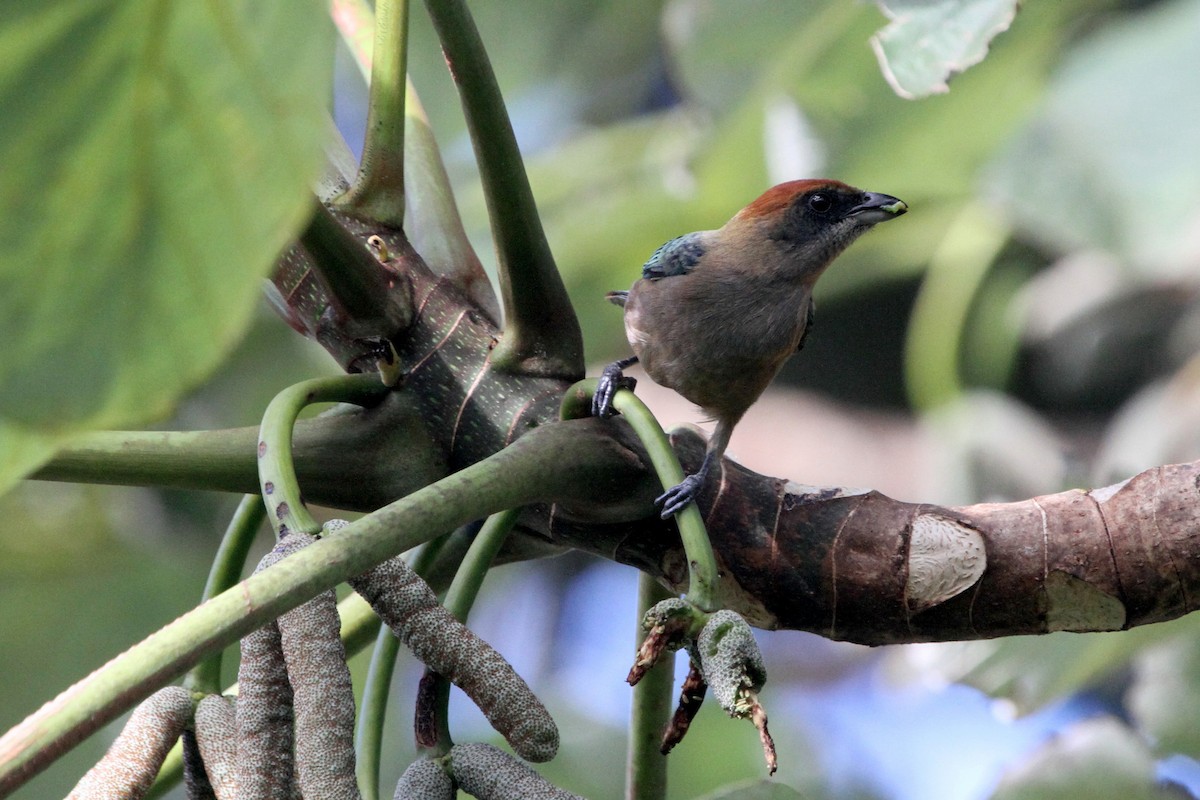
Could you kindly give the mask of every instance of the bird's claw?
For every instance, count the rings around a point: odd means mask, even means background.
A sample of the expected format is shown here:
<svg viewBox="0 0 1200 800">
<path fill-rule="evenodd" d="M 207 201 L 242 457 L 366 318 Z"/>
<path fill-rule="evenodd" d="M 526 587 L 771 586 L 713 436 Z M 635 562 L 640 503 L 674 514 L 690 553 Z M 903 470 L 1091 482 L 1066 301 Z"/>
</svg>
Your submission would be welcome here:
<svg viewBox="0 0 1200 800">
<path fill-rule="evenodd" d="M 636 386 L 636 379 L 624 375 L 620 365 L 615 363 L 606 367 L 599 378 L 597 388 L 592 401 L 592 416 L 606 418 L 614 415 L 613 401 L 617 392 L 621 389 L 628 389 L 632 391 Z"/>
<path fill-rule="evenodd" d="M 679 484 L 666 491 L 655 500 L 655 505 L 660 508 L 660 517 L 665 520 L 683 510 L 687 505 L 695 500 L 705 479 L 702 474 L 697 473 L 689 475 Z"/>
</svg>

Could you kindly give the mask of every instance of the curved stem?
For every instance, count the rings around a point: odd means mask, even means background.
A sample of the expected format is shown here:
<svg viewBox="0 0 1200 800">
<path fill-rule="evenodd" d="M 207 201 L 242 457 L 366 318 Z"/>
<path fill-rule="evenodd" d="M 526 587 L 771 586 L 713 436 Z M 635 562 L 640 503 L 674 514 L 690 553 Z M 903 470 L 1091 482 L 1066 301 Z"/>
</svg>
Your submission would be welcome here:
<svg viewBox="0 0 1200 800">
<path fill-rule="evenodd" d="M 666 796 L 668 759 L 660 750 L 664 727 L 671 712 L 673 680 L 673 658 L 665 658 L 645 673 L 634 688 L 627 758 L 626 800 L 663 800 Z M 639 572 L 639 589 L 635 647 L 640 645 L 644 637 L 642 621 L 651 607 L 674 595 L 650 576 Z"/>
<path fill-rule="evenodd" d="M 425 0 L 450 71 L 458 87 L 470 136 L 475 150 L 496 248 L 505 324 L 504 336 L 492 355 L 493 364 L 501 370 L 569 378 L 582 377 L 584 370 L 582 338 L 578 322 L 547 242 L 510 119 L 484 46 L 464 0 Z"/>
<path fill-rule="evenodd" d="M 473 519 L 504 509 L 535 502 L 582 501 L 599 482 L 619 480 L 629 469 L 622 452 L 603 436 L 581 436 L 577 426 L 567 423 L 539 427 L 496 454 L 370 514 L 220 594 L 146 638 L 58 696 L 0 738 L 0 796 L 10 793 L 78 742 L 198 662 L 205 655 L 229 645 L 266 622 L 396 554 Z M 569 448 L 573 456 L 565 465 L 560 455 Z"/>
<path fill-rule="evenodd" d="M 397 228 L 403 227 L 405 208 L 404 161 L 406 115 L 405 111 L 408 16 L 408 0 L 377 0 L 375 11 L 375 29 L 365 139 L 360 167 L 353 188 L 334 202 L 337 206 L 358 216 Z"/>
<path fill-rule="evenodd" d="M 363 406 L 375 405 L 390 389 L 379 382 L 378 376 L 369 374 L 343 375 L 300 382 L 278 393 L 268 405 L 263 415 L 258 444 L 258 469 L 262 498 L 277 538 L 282 538 L 289 530 L 315 534 L 321 532 L 321 525 L 313 519 L 302 499 L 292 454 L 293 429 L 299 414 L 306 406 L 318 403 L 343 402 Z"/>
<path fill-rule="evenodd" d="M 715 557 L 700 511 L 695 503 L 690 503 L 675 516 L 689 565 L 689 577 L 688 600 L 702 610 L 708 612 L 717 610 L 716 597 L 718 574 Z M 635 394 L 626 388 L 616 392 L 613 404 L 640 439 L 664 488 L 668 489 L 683 481 L 685 474 L 665 432 L 649 410 Z M 590 399 L 595 392 L 598 383 L 594 378 L 576 383 L 565 395 L 560 415 L 567 419 L 585 416 L 590 413 Z"/>
<path fill-rule="evenodd" d="M 446 594 L 443 604 L 460 622 L 465 622 L 494 559 L 519 517 L 520 508 L 512 508 L 491 515 L 476 536 L 462 561 Z"/>
<path fill-rule="evenodd" d="M 265 507 L 259 496 L 250 494 L 243 496 L 228 525 L 214 558 L 201 598 L 201 603 L 219 594 L 238 582 L 245 565 L 247 555 L 257 533 L 267 515 Z M 184 683 L 185 688 L 197 693 L 208 694 L 220 692 L 221 682 L 221 668 L 223 651 L 218 650 L 205 657 L 188 675 Z"/>
</svg>

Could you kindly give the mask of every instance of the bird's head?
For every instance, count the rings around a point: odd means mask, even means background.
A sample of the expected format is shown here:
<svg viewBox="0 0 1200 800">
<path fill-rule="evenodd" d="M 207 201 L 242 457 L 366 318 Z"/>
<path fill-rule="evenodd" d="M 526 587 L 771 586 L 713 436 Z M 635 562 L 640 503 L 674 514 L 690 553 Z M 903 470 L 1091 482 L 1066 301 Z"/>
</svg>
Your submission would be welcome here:
<svg viewBox="0 0 1200 800">
<path fill-rule="evenodd" d="M 743 209 L 726 225 L 729 232 L 741 236 L 765 237 L 786 254 L 790 262 L 798 264 L 815 278 L 839 254 L 857 238 L 876 224 L 904 214 L 908 205 L 893 196 L 861 190 L 838 181 L 826 179 L 810 179 L 786 182 L 773 187 Z"/>
</svg>

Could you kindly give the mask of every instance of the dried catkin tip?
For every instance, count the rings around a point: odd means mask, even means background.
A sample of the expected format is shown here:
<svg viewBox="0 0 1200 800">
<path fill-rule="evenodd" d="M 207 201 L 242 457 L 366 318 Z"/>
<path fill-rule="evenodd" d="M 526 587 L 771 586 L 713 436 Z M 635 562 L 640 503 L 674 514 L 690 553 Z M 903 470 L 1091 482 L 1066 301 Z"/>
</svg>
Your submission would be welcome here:
<svg viewBox="0 0 1200 800">
<path fill-rule="evenodd" d="M 643 619 L 643 626 L 648 632 L 639 649 L 633 666 L 625 680 L 632 686 L 637 684 L 649 669 L 653 667 L 665 653 L 679 649 L 685 642 L 689 633 L 696 625 L 697 616 L 702 613 L 688 602 L 679 598 L 669 598 L 656 604 L 647 611 Z"/>
<path fill-rule="evenodd" d="M 461 688 L 481 709 L 492 725 L 521 757 L 534 762 L 551 760 L 557 751 L 559 738 L 555 723 L 543 705 L 503 657 L 438 604 L 434 593 L 398 556 L 349 581 L 351 586 L 363 596 L 417 658 Z"/>
<path fill-rule="evenodd" d="M 580 796 L 556 787 L 519 760 L 491 745 L 479 743 L 470 743 L 455 746 L 449 751 L 450 771 L 461 789 L 480 800 L 585 800 Z"/>
<path fill-rule="evenodd" d="M 283 656 L 282 642 L 278 625 L 273 621 L 242 638 L 238 678 L 239 696 L 236 706 L 237 740 L 235 768 L 236 783 L 241 797 L 265 800 L 291 800 L 293 793 L 293 694 Z M 281 543 L 263 558 L 255 572 L 260 572 L 282 559 L 290 550 Z"/>
<path fill-rule="evenodd" d="M 689 672 L 681 687 L 677 709 L 664 732 L 660 745 L 660 752 L 665 756 L 683 739 L 690 727 L 691 723 L 701 706 L 707 690 L 707 684 L 698 665 L 693 661 L 690 665 Z"/>
<path fill-rule="evenodd" d="M 236 713 L 233 699 L 215 695 L 209 695 L 201 700 L 195 711 L 195 738 L 209 781 L 218 800 L 238 800 L 235 767 L 237 748 L 237 730 Z"/>
<path fill-rule="evenodd" d="M 68 800 L 135 800 L 144 797 L 153 782 L 164 759 L 192 717 L 193 707 L 191 693 L 180 686 L 168 686 L 154 693 L 135 709 L 122 731 L 99 762 L 84 775 L 68 796 Z"/>
<path fill-rule="evenodd" d="M 295 765 L 302 796 L 327 800 L 356 800 L 360 797 L 355 773 L 354 736 L 355 704 L 350 674 L 346 664 L 344 647 L 339 636 L 340 624 L 333 590 L 327 590 L 277 619 L 288 677 L 293 691 L 295 746 Z M 316 540 L 307 534 L 295 533 L 284 538 L 276 549 L 288 553 L 301 549 Z"/>
<path fill-rule="evenodd" d="M 758 694 L 766 680 L 765 666 L 749 625 L 735 612 L 724 610 L 714 613 L 701 631 L 695 646 L 694 656 L 699 659 L 704 678 L 721 706 L 730 717 L 750 718 L 758 729 L 770 773 L 776 772 L 776 757 L 774 745 L 767 728 L 767 715 L 758 698 Z"/>
<path fill-rule="evenodd" d="M 422 759 L 411 763 L 399 780 L 394 796 L 394 800 L 454 800 L 457 793 L 453 780 L 439 760 L 429 759 Z"/>
</svg>

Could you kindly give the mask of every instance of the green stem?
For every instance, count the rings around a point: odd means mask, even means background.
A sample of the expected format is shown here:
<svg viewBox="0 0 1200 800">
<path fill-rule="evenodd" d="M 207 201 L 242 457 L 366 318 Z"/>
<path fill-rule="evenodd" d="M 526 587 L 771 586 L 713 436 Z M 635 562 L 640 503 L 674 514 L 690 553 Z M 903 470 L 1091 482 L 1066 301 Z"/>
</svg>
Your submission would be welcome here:
<svg viewBox="0 0 1200 800">
<path fill-rule="evenodd" d="M 375 31 L 365 138 L 362 159 L 355 184 L 345 195 L 336 201 L 336 205 L 358 216 L 397 228 L 403 228 L 405 208 L 404 159 L 406 114 L 405 110 L 408 21 L 408 0 L 378 0 L 375 9 Z"/>
<path fill-rule="evenodd" d="M 460 622 L 465 622 L 494 559 L 516 522 L 520 512 L 520 508 L 512 508 L 491 515 L 477 534 L 461 563 L 447 592 L 443 604 Z"/>
<path fill-rule="evenodd" d="M 306 406 L 319 403 L 341 402 L 364 406 L 374 405 L 390 391 L 373 373 L 356 375 L 343 375 L 300 382 L 279 392 L 266 408 L 261 423 L 258 448 L 258 470 L 263 502 L 271 519 L 272 528 L 278 538 L 282 538 L 288 530 L 318 535 L 322 526 L 312 517 L 302 499 L 292 454 L 293 429 L 299 414 Z"/>
<path fill-rule="evenodd" d="M 209 600 L 129 649 L 56 697 L 0 739 L 0 797 L 9 794 L 75 744 L 196 664 L 203 656 L 229 645 L 270 620 L 392 556 L 466 522 L 506 508 L 537 502 L 577 501 L 588 496 L 587 487 L 623 476 L 628 468 L 620 450 L 611 446 L 604 437 L 580 436 L 580 429 L 566 423 L 542 426 L 522 436 L 508 448 L 372 513 Z M 560 455 L 569 448 L 574 457 L 566 464 Z"/>
<path fill-rule="evenodd" d="M 387 703 L 394 668 L 400 648 L 400 640 L 389 627 L 381 626 L 371 658 L 363 690 L 356 730 L 356 771 L 360 790 L 363 800 L 378 800 L 380 796 L 379 787 L 379 773 L 383 734 Z"/>
<path fill-rule="evenodd" d="M 912 312 L 905 349 L 905 374 L 909 399 L 914 408 L 928 410 L 957 398 L 962 394 L 959 363 L 967 317 L 976 294 L 1009 235 L 1008 229 L 977 204 L 970 204 L 956 217 L 932 256 Z"/>
<path fill-rule="evenodd" d="M 626 800 L 663 800 L 666 796 L 668 759 L 660 750 L 664 727 L 672 711 L 673 659 L 665 658 L 649 670 L 634 688 L 627 758 Z M 659 602 L 674 596 L 655 579 L 644 573 L 639 573 L 639 589 L 635 647 L 640 646 L 645 634 L 641 624 L 648 610 Z"/>
<path fill-rule="evenodd" d="M 345 333 L 353 337 L 392 337 L 405 328 L 409 321 L 405 303 L 393 302 L 393 279 L 387 270 L 351 232 L 346 229 L 320 201 L 316 201 L 308 224 L 300 235 L 300 242 L 312 258 L 312 265 L 334 302 Z"/>
<path fill-rule="evenodd" d="M 716 596 L 719 579 L 715 556 L 699 510 L 695 503 L 691 503 L 675 516 L 689 566 L 689 584 L 687 599 L 703 611 L 710 612 L 717 610 Z M 619 411 L 641 441 L 664 488 L 668 489 L 682 482 L 685 474 L 665 432 L 649 410 L 633 392 L 624 389 L 617 392 L 614 398 L 614 407 Z M 576 384 L 565 394 L 560 416 L 568 419 L 590 414 L 589 398 L 594 394 L 597 383 L 595 379 L 589 379 Z"/>
<path fill-rule="evenodd" d="M 492 361 L 499 369 L 571 378 L 584 375 L 582 336 L 578 322 L 547 242 L 516 138 L 485 48 L 464 0 L 425 0 L 451 73 L 458 87 L 470 136 L 475 150 L 497 255 L 505 326 L 504 337 L 493 352 Z"/>
<path fill-rule="evenodd" d="M 201 602 L 206 601 L 237 583 L 241 576 L 249 550 L 266 516 L 266 510 L 259 496 L 247 494 L 243 497 L 233 515 L 215 555 L 202 595 Z M 219 692 L 221 684 L 222 650 L 217 650 L 204 658 L 188 675 L 183 685 L 194 693 L 209 694 Z"/>
</svg>

